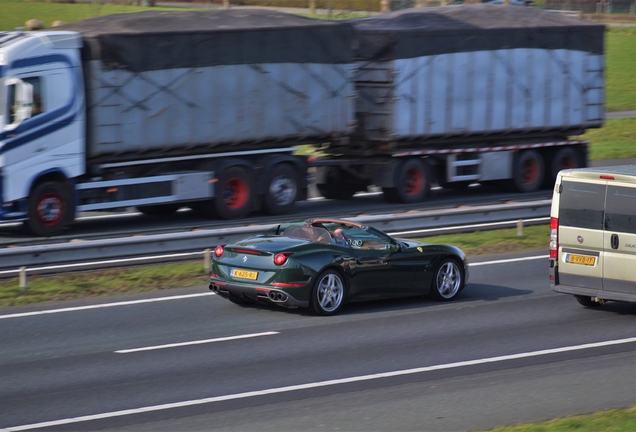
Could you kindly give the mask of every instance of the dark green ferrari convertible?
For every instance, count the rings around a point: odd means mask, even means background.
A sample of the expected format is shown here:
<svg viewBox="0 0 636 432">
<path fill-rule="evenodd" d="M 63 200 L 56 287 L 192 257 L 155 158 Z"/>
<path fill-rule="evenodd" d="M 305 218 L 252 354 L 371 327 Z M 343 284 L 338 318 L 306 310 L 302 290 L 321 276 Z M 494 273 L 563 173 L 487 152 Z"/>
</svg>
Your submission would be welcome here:
<svg viewBox="0 0 636 432">
<path fill-rule="evenodd" d="M 345 220 L 329 219 L 311 219 L 303 221 L 277 225 L 262 234 L 247 238 L 231 244 L 217 246 L 214 252 L 209 289 L 237 304 L 265 303 L 283 306 L 308 308 L 317 315 L 331 315 L 337 313 L 346 302 L 413 296 L 429 296 L 436 300 L 445 301 L 455 299 L 464 287 L 468 276 L 468 264 L 465 254 L 458 248 L 450 245 L 426 244 L 392 237 L 376 229 Z"/>
</svg>

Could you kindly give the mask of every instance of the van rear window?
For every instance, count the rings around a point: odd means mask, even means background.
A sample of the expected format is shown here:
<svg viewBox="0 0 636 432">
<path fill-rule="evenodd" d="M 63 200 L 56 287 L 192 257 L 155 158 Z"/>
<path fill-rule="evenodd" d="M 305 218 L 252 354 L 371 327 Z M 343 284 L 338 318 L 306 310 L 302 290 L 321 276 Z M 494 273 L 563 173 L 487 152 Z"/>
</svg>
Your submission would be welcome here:
<svg viewBox="0 0 636 432">
<path fill-rule="evenodd" d="M 608 186 L 607 192 L 607 196 L 605 229 L 617 232 L 636 234 L 636 189 L 616 186 Z"/>
<path fill-rule="evenodd" d="M 606 184 L 593 184 L 567 181 L 563 181 L 560 199 L 559 220 L 559 225 L 592 229 L 603 230 L 603 224 Z"/>
</svg>

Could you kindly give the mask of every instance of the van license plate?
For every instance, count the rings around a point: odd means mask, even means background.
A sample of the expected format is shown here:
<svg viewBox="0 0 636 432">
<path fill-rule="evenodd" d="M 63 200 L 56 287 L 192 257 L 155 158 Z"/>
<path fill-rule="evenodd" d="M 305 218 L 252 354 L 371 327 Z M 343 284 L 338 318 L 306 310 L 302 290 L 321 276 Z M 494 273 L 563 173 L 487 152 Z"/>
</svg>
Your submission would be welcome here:
<svg viewBox="0 0 636 432">
<path fill-rule="evenodd" d="M 243 270 L 238 269 L 234 269 L 232 273 L 232 276 L 236 278 L 241 278 L 245 279 L 256 280 L 259 272 Z"/>
<path fill-rule="evenodd" d="M 590 266 L 594 266 L 595 264 L 596 257 L 592 256 L 587 256 L 572 254 L 567 254 L 566 257 L 566 262 L 568 263 L 584 265 Z"/>
</svg>

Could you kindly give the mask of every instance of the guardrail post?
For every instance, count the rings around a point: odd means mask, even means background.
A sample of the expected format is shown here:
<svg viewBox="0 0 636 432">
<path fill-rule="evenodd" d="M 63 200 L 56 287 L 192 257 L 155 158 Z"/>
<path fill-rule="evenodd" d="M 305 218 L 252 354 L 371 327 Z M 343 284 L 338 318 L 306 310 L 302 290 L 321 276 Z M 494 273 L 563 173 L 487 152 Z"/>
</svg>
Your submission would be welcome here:
<svg viewBox="0 0 636 432">
<path fill-rule="evenodd" d="M 523 237 L 524 233 L 524 220 L 522 219 L 517 221 L 517 237 Z"/>
<path fill-rule="evenodd" d="M 630 5 L 630 7 L 629 14 L 632 15 L 636 13 L 636 2 L 635 2 Z"/>
<path fill-rule="evenodd" d="M 204 270 L 206 274 L 209 274 L 211 270 L 211 249 L 208 248 L 204 250 Z"/>
<path fill-rule="evenodd" d="M 22 266 L 21 268 L 20 266 L 19 277 L 19 282 L 20 290 L 24 292 L 28 289 L 27 288 L 26 267 Z"/>
</svg>

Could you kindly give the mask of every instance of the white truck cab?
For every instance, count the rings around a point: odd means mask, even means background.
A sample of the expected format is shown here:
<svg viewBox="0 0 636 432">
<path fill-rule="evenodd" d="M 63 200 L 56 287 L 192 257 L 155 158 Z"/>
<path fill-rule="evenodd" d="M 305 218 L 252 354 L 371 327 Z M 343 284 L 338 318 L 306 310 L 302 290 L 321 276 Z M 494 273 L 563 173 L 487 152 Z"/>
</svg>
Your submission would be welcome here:
<svg viewBox="0 0 636 432">
<path fill-rule="evenodd" d="M 84 102 L 79 48 L 83 45 L 80 35 L 73 32 L 10 32 L 0 35 L 0 168 L 2 175 L 1 194 L 3 203 L 0 214 L 4 220 L 27 220 L 29 213 L 36 214 L 35 222 L 43 226 L 54 225 L 63 219 L 73 218 L 73 205 L 64 205 L 64 201 L 71 204 L 71 187 L 51 187 L 52 183 L 68 182 L 84 173 Z M 43 193 L 33 194 L 34 190 L 48 184 Z"/>
</svg>

